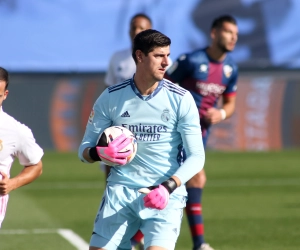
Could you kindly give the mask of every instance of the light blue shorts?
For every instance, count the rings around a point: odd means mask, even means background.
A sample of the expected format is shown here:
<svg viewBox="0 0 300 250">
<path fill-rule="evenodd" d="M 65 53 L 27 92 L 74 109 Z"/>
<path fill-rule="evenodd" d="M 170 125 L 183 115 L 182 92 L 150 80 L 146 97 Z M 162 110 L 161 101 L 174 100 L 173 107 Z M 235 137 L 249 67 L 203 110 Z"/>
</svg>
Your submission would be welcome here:
<svg viewBox="0 0 300 250">
<path fill-rule="evenodd" d="M 95 220 L 93 232 L 90 242 L 90 246 L 112 250 L 131 250 L 131 245 L 130 240 L 140 228 L 144 236 L 145 249 L 151 246 L 159 246 L 171 250 L 175 248 L 175 244 L 179 235 L 183 212 L 186 202 L 186 197 L 174 194 L 171 195 L 169 202 L 166 208 L 161 210 L 145 208 L 143 198 L 146 195 L 138 193 L 138 189 L 132 189 L 119 185 L 107 186 L 103 197 Z"/>
</svg>

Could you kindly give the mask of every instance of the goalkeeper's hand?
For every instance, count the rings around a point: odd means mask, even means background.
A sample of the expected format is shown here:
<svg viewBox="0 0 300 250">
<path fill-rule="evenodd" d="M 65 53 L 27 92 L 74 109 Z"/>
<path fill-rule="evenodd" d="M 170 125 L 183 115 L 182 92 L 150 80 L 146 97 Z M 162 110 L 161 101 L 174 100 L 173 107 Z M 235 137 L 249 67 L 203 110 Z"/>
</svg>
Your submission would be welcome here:
<svg viewBox="0 0 300 250">
<path fill-rule="evenodd" d="M 89 152 L 90 153 L 90 157 L 95 161 L 100 161 L 98 160 L 104 159 L 114 164 L 121 165 L 125 165 L 127 162 L 127 157 L 132 154 L 132 150 L 130 150 L 123 152 L 118 152 L 121 150 L 131 143 L 131 138 L 126 138 L 126 134 L 122 134 L 107 145 L 109 146 L 104 147 L 100 146 L 92 147 Z"/>
<path fill-rule="evenodd" d="M 157 186 L 152 186 L 147 188 L 143 188 L 138 191 L 141 193 L 148 194 L 142 199 L 144 199 L 144 203 L 145 207 L 149 208 L 153 208 L 161 210 L 165 208 L 167 206 L 169 199 L 170 194 L 177 188 L 177 184 L 173 178 L 168 179 L 168 180 Z"/>
</svg>

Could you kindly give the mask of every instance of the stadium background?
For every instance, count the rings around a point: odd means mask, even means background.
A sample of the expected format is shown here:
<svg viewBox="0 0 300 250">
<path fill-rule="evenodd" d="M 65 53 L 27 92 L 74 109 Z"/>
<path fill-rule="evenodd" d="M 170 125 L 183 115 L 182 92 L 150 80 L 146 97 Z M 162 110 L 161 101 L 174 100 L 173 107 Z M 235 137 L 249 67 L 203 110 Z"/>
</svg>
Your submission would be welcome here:
<svg viewBox="0 0 300 250">
<path fill-rule="evenodd" d="M 295 0 L 227 0 L 221 2 L 217 0 L 187 0 L 184 5 L 178 0 L 142 1 L 132 0 L 96 1 L 90 0 L 62 1 L 5 0 L 0 2 L 1 29 L 6 38 L 0 41 L 2 50 L 0 64 L 11 72 L 11 84 L 10 88 L 12 95 L 4 106 L 6 110 L 32 128 L 37 140 L 43 148 L 64 151 L 75 151 L 82 136 L 87 118 L 93 103 L 104 88 L 103 78 L 111 55 L 115 51 L 129 46 L 128 24 L 132 15 L 138 12 L 145 12 L 152 18 L 154 27 L 172 38 L 171 57 L 174 61 L 181 53 L 204 46 L 209 42 L 209 27 L 213 18 L 221 14 L 228 13 L 234 15 L 239 25 L 239 41 L 232 55 L 239 65 L 240 71 L 236 114 L 229 120 L 214 127 L 209 143 L 209 148 L 215 149 L 252 150 L 264 150 L 300 147 L 300 112 L 298 108 L 300 103 L 300 48 L 299 44 L 300 30 L 293 27 L 299 20 L 300 2 Z"/>
<path fill-rule="evenodd" d="M 214 127 L 208 145 L 206 167 L 208 181 L 203 200 L 206 228 L 206 239 L 215 249 L 230 250 L 248 250 L 252 249 L 269 250 L 298 250 L 300 245 L 299 228 L 300 222 L 299 203 L 300 171 L 299 166 L 300 128 L 300 30 L 297 26 L 299 22 L 300 0 L 188 0 L 184 1 L 178 0 L 54 0 L 50 1 L 20 0 L 0 0 L 1 53 L 0 64 L 11 72 L 10 95 L 3 105 L 4 110 L 32 128 L 37 141 L 45 150 L 43 175 L 35 182 L 11 193 L 7 214 L 0 232 L 0 250 L 20 249 L 26 250 L 46 249 L 74 249 L 70 243 L 79 243 L 73 236 L 69 243 L 54 233 L 61 228 L 69 228 L 88 243 L 92 224 L 104 186 L 104 174 L 94 165 L 88 167 L 79 161 L 76 154 L 92 104 L 105 87 L 103 80 L 110 56 L 116 50 L 129 47 L 128 24 L 131 16 L 138 12 L 144 12 L 152 18 L 154 27 L 172 38 L 171 56 L 173 60 L 182 53 L 206 45 L 209 41 L 208 31 L 211 21 L 215 16 L 226 13 L 234 15 L 238 21 L 240 32 L 238 45 L 232 55 L 239 65 L 240 71 L 236 111 L 233 117 Z M 185 217 L 176 250 L 191 250 L 191 241 Z M 16 175 L 21 169 L 16 160 L 12 170 L 12 176 Z M 88 249 L 77 245 L 76 249 Z"/>
</svg>

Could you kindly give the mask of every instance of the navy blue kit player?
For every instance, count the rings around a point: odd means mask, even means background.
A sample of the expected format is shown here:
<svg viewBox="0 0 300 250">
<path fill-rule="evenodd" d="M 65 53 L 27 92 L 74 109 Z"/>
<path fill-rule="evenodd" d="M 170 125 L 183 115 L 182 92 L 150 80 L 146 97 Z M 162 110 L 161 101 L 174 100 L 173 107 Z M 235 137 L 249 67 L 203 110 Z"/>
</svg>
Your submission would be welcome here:
<svg viewBox="0 0 300 250">
<path fill-rule="evenodd" d="M 233 50 L 238 38 L 238 29 L 236 21 L 233 17 L 226 15 L 217 18 L 213 21 L 211 29 L 211 35 L 212 43 L 206 48 L 200 49 L 180 56 L 173 64 L 167 72 L 165 77 L 178 84 L 182 87 L 190 91 L 198 108 L 203 139 L 204 146 L 205 146 L 209 135 L 211 125 L 218 123 L 232 115 L 235 109 L 238 69 L 236 64 L 227 53 Z M 214 250 L 211 246 L 204 241 L 204 230 L 201 201 L 202 197 L 202 191 L 206 182 L 206 175 L 204 169 L 187 182 L 188 199 L 186 209 L 194 245 L 194 250 Z M 219 98 L 222 98 L 222 108 L 218 109 L 217 105 Z"/>
<path fill-rule="evenodd" d="M 130 238 L 140 229 L 144 235 L 145 250 L 170 250 L 175 249 L 175 245 L 180 232 L 183 210 L 186 204 L 187 192 L 184 184 L 203 168 L 205 157 L 198 112 L 193 98 L 190 92 L 163 78 L 167 67 L 171 41 L 166 35 L 151 29 L 140 32 L 134 39 L 132 55 L 136 64 L 136 72 L 133 78 L 107 88 L 96 101 L 88 121 L 85 133 L 78 151 L 79 158 L 84 162 L 91 163 L 105 158 L 119 165 L 112 167 L 107 180 L 106 188 L 95 219 L 93 231 L 90 242 L 90 250 L 100 250 L 104 249 L 115 250 L 131 250 Z M 108 127 L 116 125 L 126 127 L 134 133 L 138 144 L 137 154 L 130 163 L 126 164 L 126 156 L 132 152 L 120 152 L 130 141 L 122 136 L 118 137 L 106 147 L 97 145 L 100 134 Z M 186 153 L 186 159 L 182 164 L 182 150 L 184 146 Z"/>
</svg>

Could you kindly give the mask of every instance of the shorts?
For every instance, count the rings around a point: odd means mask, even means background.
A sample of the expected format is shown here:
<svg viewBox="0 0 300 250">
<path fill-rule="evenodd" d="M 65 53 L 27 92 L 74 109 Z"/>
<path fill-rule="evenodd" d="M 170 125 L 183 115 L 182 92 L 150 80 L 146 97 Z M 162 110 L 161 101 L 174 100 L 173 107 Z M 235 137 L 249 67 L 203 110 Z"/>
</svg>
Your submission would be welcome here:
<svg viewBox="0 0 300 250">
<path fill-rule="evenodd" d="M 186 202 L 186 197 L 175 194 L 171 194 L 169 202 L 166 208 L 161 210 L 145 208 L 143 198 L 146 195 L 138 193 L 138 189 L 133 189 L 120 185 L 107 186 L 103 197 L 94 223 L 94 227 L 90 242 L 90 246 L 114 250 L 131 250 L 131 244 L 130 240 L 140 228 L 144 236 L 144 241 L 145 249 L 150 246 L 159 246 L 170 250 L 175 248 L 175 244 L 179 235 L 183 212 Z"/>
</svg>

